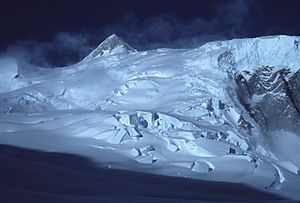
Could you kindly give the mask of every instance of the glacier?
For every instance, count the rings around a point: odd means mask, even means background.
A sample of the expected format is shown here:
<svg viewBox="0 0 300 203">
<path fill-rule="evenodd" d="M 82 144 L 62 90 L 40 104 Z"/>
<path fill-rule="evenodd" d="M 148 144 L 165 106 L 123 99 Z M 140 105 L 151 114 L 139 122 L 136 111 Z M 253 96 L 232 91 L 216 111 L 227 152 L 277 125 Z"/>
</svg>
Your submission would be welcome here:
<svg viewBox="0 0 300 203">
<path fill-rule="evenodd" d="M 83 155 L 103 167 L 213 181 L 220 181 L 246 184 L 255 188 L 294 199 L 300 199 L 300 179 L 299 175 L 300 159 L 297 151 L 300 147 L 300 59 L 299 37 L 284 35 L 210 42 L 194 49 L 172 49 L 162 48 L 154 50 L 138 51 L 113 34 L 81 61 L 73 65 L 60 68 L 44 68 L 8 57 L 0 59 L 0 143 L 10 145 L 51 152 L 60 152 Z"/>
</svg>

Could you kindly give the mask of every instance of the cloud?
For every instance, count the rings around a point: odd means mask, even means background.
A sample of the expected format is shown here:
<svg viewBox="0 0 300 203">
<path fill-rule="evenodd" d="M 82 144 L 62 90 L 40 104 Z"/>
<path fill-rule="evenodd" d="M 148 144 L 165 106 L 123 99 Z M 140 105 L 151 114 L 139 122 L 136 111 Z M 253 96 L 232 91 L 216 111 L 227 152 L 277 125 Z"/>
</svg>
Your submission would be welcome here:
<svg viewBox="0 0 300 203">
<path fill-rule="evenodd" d="M 215 5 L 209 9 L 213 16 L 209 19 L 201 17 L 201 13 L 198 17 L 185 21 L 179 19 L 175 16 L 169 15 L 161 15 L 155 16 L 145 19 L 140 19 L 133 13 L 127 13 L 121 21 L 102 28 L 93 33 L 73 33 L 63 32 L 59 33 L 49 42 L 39 42 L 32 40 L 20 41 L 11 46 L 5 51 L 5 55 L 11 55 L 19 59 L 25 60 L 39 65 L 48 67 L 69 65 L 78 61 L 86 55 L 102 41 L 108 36 L 114 33 L 118 35 L 135 48 L 139 50 L 153 49 L 161 47 L 178 48 L 190 48 L 199 46 L 208 41 L 216 40 L 220 40 L 246 36 L 251 28 L 251 20 L 253 0 L 227 0 Z"/>
<path fill-rule="evenodd" d="M 91 46 L 88 43 L 89 36 L 85 33 L 73 33 L 61 32 L 54 37 L 52 41 L 46 42 L 40 42 L 32 40 L 18 41 L 14 44 L 8 47 L 2 55 L 7 55 L 12 56 L 19 60 L 23 60 L 32 63 L 42 66 L 47 67 L 68 65 L 72 64 L 77 59 L 84 57 L 86 53 L 91 50 Z"/>
<path fill-rule="evenodd" d="M 210 12 L 215 14 L 211 18 L 207 19 L 200 16 L 187 21 L 182 21 L 174 16 L 166 15 L 155 16 L 141 21 L 132 13 L 127 14 L 122 21 L 101 30 L 100 33 L 106 35 L 113 33 L 119 34 L 121 36 L 130 44 L 138 49 L 148 49 L 161 47 L 182 48 L 187 48 L 196 47 L 208 41 L 234 38 L 247 36 L 247 32 L 251 29 L 251 15 L 254 1 L 250 0 L 246 1 L 236 0 L 228 0 L 212 7 Z"/>
</svg>

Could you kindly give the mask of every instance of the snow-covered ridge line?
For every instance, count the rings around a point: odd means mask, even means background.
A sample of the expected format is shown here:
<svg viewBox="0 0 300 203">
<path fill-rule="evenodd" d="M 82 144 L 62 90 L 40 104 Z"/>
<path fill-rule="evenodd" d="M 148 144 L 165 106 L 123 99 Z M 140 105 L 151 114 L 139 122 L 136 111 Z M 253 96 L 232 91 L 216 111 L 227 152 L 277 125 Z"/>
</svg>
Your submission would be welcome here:
<svg viewBox="0 0 300 203">
<path fill-rule="evenodd" d="M 274 36 L 270 36 L 253 38 L 239 39 L 235 39 L 226 41 L 210 42 L 198 48 L 200 52 L 203 49 L 207 50 L 216 51 L 224 50 L 225 55 L 229 61 L 226 62 L 233 63 L 237 67 L 238 67 L 237 71 L 242 71 L 244 70 L 251 71 L 255 70 L 260 67 L 265 66 L 271 66 L 280 68 L 284 67 L 289 68 L 293 70 L 297 70 L 300 66 L 300 46 L 299 48 L 300 36 L 295 36 L 278 35 Z"/>
</svg>

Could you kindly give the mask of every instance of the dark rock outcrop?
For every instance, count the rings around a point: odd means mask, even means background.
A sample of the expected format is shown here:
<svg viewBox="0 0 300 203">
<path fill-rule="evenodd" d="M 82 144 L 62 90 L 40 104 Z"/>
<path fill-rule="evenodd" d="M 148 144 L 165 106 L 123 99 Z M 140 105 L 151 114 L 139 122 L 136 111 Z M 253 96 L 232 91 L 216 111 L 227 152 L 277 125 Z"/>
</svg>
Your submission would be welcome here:
<svg viewBox="0 0 300 203">
<path fill-rule="evenodd" d="M 248 72 L 244 72 L 235 75 L 235 79 L 237 86 L 237 94 L 240 101 L 248 111 L 258 124 L 259 124 L 266 130 L 280 130 L 282 129 L 298 133 L 300 125 L 300 70 L 292 74 L 289 69 L 281 68 L 283 69 L 276 69 L 273 67 L 264 66 L 256 70 L 252 73 Z"/>
<path fill-rule="evenodd" d="M 110 53 L 114 50 L 118 48 L 121 48 L 123 53 L 135 52 L 136 50 L 134 49 L 129 45 L 117 36 L 118 35 L 113 34 L 106 39 L 94 50 L 83 60 L 89 60 L 102 56 L 106 53 Z"/>
</svg>

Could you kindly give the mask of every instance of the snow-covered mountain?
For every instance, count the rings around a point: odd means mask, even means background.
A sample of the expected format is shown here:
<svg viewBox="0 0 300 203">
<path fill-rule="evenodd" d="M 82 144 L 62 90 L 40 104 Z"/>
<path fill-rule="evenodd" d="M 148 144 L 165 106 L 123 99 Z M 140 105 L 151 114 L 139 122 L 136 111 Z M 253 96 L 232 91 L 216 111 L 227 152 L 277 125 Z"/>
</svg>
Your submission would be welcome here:
<svg viewBox="0 0 300 203">
<path fill-rule="evenodd" d="M 300 146 L 300 102 L 299 98 L 300 84 L 300 60 L 299 37 L 285 36 L 278 36 L 211 42 L 195 49 L 161 49 L 138 52 L 115 35 L 111 35 L 82 61 L 74 65 L 62 68 L 48 69 L 18 62 L 13 59 L 2 59 L 0 63 L 1 71 L 0 88 L 0 143 L 42 150 L 80 154 L 90 158 L 102 166 L 167 175 L 215 181 L 239 182 L 261 189 L 296 199 L 300 198 L 300 179 L 299 175 L 300 159 L 298 153 Z"/>
<path fill-rule="evenodd" d="M 86 57 L 82 60 L 85 60 L 83 61 L 90 60 L 106 55 L 117 53 L 126 53 L 135 52 L 136 50 L 134 49 L 129 45 L 117 36 L 114 34 L 110 36 L 105 40 L 94 50 Z"/>
</svg>

